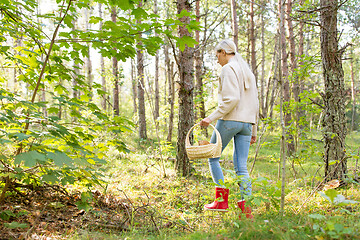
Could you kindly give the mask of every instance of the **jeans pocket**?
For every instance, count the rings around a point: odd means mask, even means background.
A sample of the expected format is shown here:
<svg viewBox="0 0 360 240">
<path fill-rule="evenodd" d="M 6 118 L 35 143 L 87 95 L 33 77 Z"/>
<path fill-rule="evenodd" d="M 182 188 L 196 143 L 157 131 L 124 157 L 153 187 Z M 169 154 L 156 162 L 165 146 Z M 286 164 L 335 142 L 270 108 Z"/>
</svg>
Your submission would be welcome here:
<svg viewBox="0 0 360 240">
<path fill-rule="evenodd" d="M 246 128 L 247 130 L 246 133 L 247 131 L 246 135 L 252 135 L 252 124 L 250 123 L 243 123 L 246 124 L 245 130 Z"/>
<path fill-rule="evenodd" d="M 231 121 L 225 121 L 223 126 L 226 131 L 229 132 L 233 132 L 237 130 L 238 128 L 239 130 L 239 122 Z"/>
</svg>

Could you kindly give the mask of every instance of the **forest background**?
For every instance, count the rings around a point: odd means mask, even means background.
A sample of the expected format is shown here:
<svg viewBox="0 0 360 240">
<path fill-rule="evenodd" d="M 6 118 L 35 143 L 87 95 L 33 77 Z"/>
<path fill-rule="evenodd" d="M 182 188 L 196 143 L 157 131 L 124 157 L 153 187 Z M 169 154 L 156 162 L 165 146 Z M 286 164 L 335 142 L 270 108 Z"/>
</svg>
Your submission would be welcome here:
<svg viewBox="0 0 360 240">
<path fill-rule="evenodd" d="M 1 0 L 0 4 L 1 14 L 0 122 L 1 202 L 1 233 L 3 238 L 32 238 L 42 236 L 85 238 L 97 233 L 96 238 L 175 238 L 194 239 L 263 238 L 355 238 L 359 236 L 358 200 L 359 116 L 357 111 L 359 75 L 359 1 L 216 1 L 111 1 L 32 1 Z M 216 62 L 214 48 L 220 39 L 232 39 L 256 75 L 260 105 L 257 143 L 250 149 L 249 168 L 254 184 L 254 195 L 247 200 L 254 206 L 255 222 L 238 219 L 238 211 L 233 207 L 228 215 L 203 213 L 202 205 L 212 200 L 211 182 L 205 161 L 190 162 L 185 152 L 185 138 L 189 129 L 217 107 L 217 78 L 220 67 Z M 223 163 L 230 188 L 236 192 L 234 182 L 239 181 L 231 173 L 231 146 L 223 154 Z M 194 135 L 195 144 L 201 138 L 208 138 L 210 133 L 197 130 Z"/>
</svg>

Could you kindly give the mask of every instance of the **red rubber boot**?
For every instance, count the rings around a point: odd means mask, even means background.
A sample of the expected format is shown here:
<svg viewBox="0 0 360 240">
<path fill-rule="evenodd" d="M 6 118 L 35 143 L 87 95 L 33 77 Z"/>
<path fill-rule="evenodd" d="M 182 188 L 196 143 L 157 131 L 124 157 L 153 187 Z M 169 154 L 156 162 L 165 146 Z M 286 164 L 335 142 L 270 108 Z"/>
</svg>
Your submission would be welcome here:
<svg viewBox="0 0 360 240">
<path fill-rule="evenodd" d="M 239 219 L 241 219 L 241 215 L 244 214 L 246 214 L 246 218 L 251 219 L 255 218 L 254 217 L 252 214 L 252 211 L 250 206 L 245 206 L 246 201 L 244 200 L 242 200 L 237 202 L 238 206 L 241 210 L 242 212 L 243 213 L 239 215 Z"/>
<path fill-rule="evenodd" d="M 204 207 L 205 210 L 218 211 L 228 211 L 226 210 L 228 207 L 228 203 L 229 189 L 222 188 L 218 187 L 216 187 L 216 195 L 215 200 L 214 202 L 210 204 L 206 204 Z"/>
</svg>

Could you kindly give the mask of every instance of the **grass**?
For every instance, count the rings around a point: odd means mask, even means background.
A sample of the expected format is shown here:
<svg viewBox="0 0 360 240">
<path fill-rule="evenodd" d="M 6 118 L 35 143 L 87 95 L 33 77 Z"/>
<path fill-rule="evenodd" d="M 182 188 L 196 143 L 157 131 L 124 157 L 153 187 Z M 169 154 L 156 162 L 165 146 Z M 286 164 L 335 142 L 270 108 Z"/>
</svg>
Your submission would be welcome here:
<svg viewBox="0 0 360 240">
<path fill-rule="evenodd" d="M 192 162 L 196 173 L 189 178 L 181 178 L 176 176 L 172 160 L 174 149 L 163 147 L 167 150 L 161 158 L 156 148 L 157 144 L 140 143 L 132 149 L 142 149 L 141 153 L 133 151 L 127 154 L 120 154 L 115 151 L 109 153 L 110 163 L 108 167 L 107 177 L 108 185 L 105 193 L 114 195 L 119 199 L 125 202 L 131 202 L 134 208 L 143 206 L 147 207 L 143 215 L 138 211 L 139 216 L 129 223 L 129 231 L 124 232 L 108 231 L 104 232 L 84 230 L 80 230 L 71 239 L 209 239 L 213 240 L 228 239 L 360 239 L 359 203 L 345 203 L 337 205 L 329 201 L 318 192 L 311 195 L 315 186 L 322 178 L 323 172 L 321 165 L 322 142 L 314 140 L 304 141 L 295 158 L 288 159 L 287 168 L 285 210 L 283 215 L 278 212 L 281 185 L 278 179 L 279 151 L 278 137 L 274 135 L 269 135 L 259 151 L 252 176 L 254 180 L 253 187 L 253 195 L 248 201 L 252 203 L 255 220 L 251 221 L 245 218 L 239 219 L 239 210 L 235 207 L 237 187 L 232 173 L 232 147 L 227 148 L 223 155 L 223 160 L 222 164 L 231 194 L 229 213 L 203 212 L 203 205 L 213 201 L 213 184 L 205 160 Z M 345 188 L 335 189 L 335 196 L 339 194 L 351 200 L 360 202 L 359 182 L 351 182 Z M 360 142 L 360 138 L 356 133 L 347 138 L 347 150 L 355 155 Z M 255 147 L 251 147 L 249 159 L 249 167 L 255 156 Z M 348 161 L 349 169 L 354 169 L 356 163 L 355 158 Z M 308 139 L 320 139 L 320 136 L 312 136 Z M 331 190 L 328 195 L 334 194 Z"/>
</svg>

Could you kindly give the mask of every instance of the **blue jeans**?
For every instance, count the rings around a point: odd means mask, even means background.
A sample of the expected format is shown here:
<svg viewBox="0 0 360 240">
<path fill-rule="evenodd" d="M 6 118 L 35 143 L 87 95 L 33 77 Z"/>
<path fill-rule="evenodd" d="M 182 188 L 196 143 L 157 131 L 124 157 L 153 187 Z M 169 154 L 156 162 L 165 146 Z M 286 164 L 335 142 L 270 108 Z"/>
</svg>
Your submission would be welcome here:
<svg viewBox="0 0 360 240">
<path fill-rule="evenodd" d="M 234 169 L 237 176 L 240 176 L 240 187 L 241 197 L 243 198 L 244 194 L 247 195 L 251 195 L 251 182 L 249 178 L 249 174 L 247 168 L 247 160 L 249 151 L 250 143 L 252 132 L 252 124 L 243 122 L 236 121 L 218 120 L 215 128 L 219 131 L 222 139 L 222 152 L 230 141 L 232 139 L 234 139 L 234 150 L 233 159 Z M 222 187 L 224 182 L 224 177 L 219 161 L 220 158 L 209 158 L 209 165 L 211 174 L 214 182 L 218 185 Z M 216 135 L 214 131 L 211 138 L 211 143 L 216 143 Z"/>
</svg>

